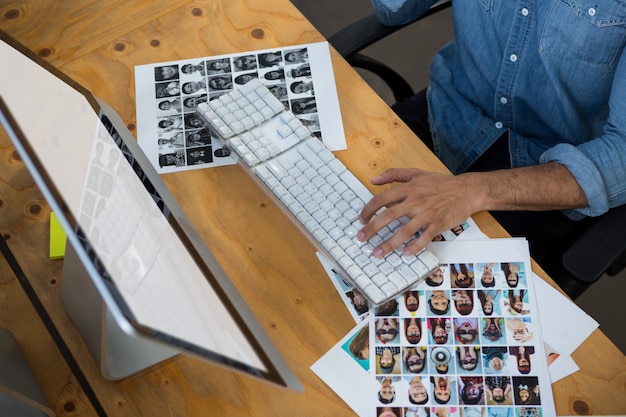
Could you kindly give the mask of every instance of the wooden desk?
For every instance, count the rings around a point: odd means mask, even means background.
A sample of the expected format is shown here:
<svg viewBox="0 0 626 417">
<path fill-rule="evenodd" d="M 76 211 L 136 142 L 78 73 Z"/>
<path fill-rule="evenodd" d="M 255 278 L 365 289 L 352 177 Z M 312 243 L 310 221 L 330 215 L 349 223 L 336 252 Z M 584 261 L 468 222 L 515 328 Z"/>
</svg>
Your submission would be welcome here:
<svg viewBox="0 0 626 417">
<path fill-rule="evenodd" d="M 107 416 L 164 416 L 249 415 L 330 416 L 353 415 L 343 401 L 308 368 L 354 326 L 317 260 L 311 245 L 241 170 L 235 166 L 165 175 L 166 181 L 268 333 L 304 386 L 304 394 L 277 388 L 183 355 L 126 380 L 115 382 L 103 381 L 80 336 L 65 314 L 58 295 L 61 262 L 47 259 L 47 233 L 48 209 L 4 135 L 0 147 L 0 230 L 86 377 Z M 0 7 L 0 27 L 112 106 L 131 129 L 135 130 L 134 65 L 314 42 L 324 39 L 287 0 L 138 0 L 80 1 L 65 2 L 24 0 L 5 0 Z M 414 166 L 439 171 L 446 171 L 355 72 L 333 51 L 333 63 L 349 150 L 337 154 L 360 178 L 367 180 L 389 166 Z M 598 330 L 573 355 L 582 370 L 553 385 L 559 414 L 621 414 L 626 412 L 626 363 L 623 354 Z M 77 401 L 67 410 L 67 387 L 53 382 L 63 380 L 73 387 L 75 383 L 63 369 L 37 373 L 58 415 L 93 416 L 92 407 Z M 474 217 L 483 231 L 494 238 L 507 235 L 486 213 Z M 31 340 L 36 329 L 19 325 L 21 341 Z M 7 294 L 15 280 L 0 280 L 0 295 Z M 84 401 L 80 388 L 71 393 Z M 1 299 L 3 309 L 14 308 Z"/>
</svg>

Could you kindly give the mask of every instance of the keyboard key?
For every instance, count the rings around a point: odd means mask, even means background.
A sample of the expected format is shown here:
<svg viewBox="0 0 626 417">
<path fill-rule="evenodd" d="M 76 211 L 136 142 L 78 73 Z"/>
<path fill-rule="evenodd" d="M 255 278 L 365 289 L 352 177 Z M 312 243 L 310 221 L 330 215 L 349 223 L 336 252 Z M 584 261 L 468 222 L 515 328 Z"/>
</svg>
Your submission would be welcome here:
<svg viewBox="0 0 626 417">
<path fill-rule="evenodd" d="M 418 256 L 421 262 L 423 262 L 427 269 L 431 271 L 439 267 L 439 261 L 430 251 L 424 250 L 418 254 Z"/>
<path fill-rule="evenodd" d="M 388 280 L 385 275 L 379 272 L 380 273 L 375 274 L 371 279 L 372 283 L 373 283 L 377 286 L 380 287 L 384 284 L 388 282 Z"/>
<path fill-rule="evenodd" d="M 372 285 L 373 285 L 370 279 L 366 276 L 362 274 L 358 276 L 354 279 L 355 284 L 359 287 L 359 288 L 364 289 Z"/>
<path fill-rule="evenodd" d="M 394 284 L 390 282 L 386 282 L 380 286 L 380 290 L 387 296 L 391 296 L 395 295 L 398 291 L 398 289 Z"/>
<path fill-rule="evenodd" d="M 397 271 L 394 271 L 387 275 L 388 278 L 390 282 L 394 284 L 397 288 L 405 288 L 410 282 L 404 279 L 403 278 Z"/>
<path fill-rule="evenodd" d="M 277 130 L 277 133 L 281 136 L 279 137 L 285 138 L 292 134 L 292 130 L 286 125 L 282 125 L 284 126 L 280 126 Z"/>
<path fill-rule="evenodd" d="M 427 267 L 421 262 L 417 260 L 410 265 L 411 269 L 415 272 L 417 276 L 420 276 L 427 275 L 429 271 Z"/>
<path fill-rule="evenodd" d="M 294 129 L 295 136 L 296 135 L 301 140 L 306 138 L 310 136 L 312 134 L 311 133 L 308 128 L 307 128 L 304 126 L 300 126 Z"/>
<path fill-rule="evenodd" d="M 298 149 L 300 153 L 314 169 L 318 169 L 322 166 L 325 165 L 323 161 L 314 153 L 306 151 L 304 150 L 308 148 L 303 147 L 299 147 Z"/>
<path fill-rule="evenodd" d="M 255 150 L 255 155 L 260 161 L 264 161 L 270 158 L 271 156 L 269 152 L 265 149 L 263 148 L 261 148 L 256 151 Z"/>
<path fill-rule="evenodd" d="M 371 285 L 367 287 L 363 289 L 363 290 L 368 298 L 374 302 L 375 304 L 379 304 L 383 302 L 388 296 L 385 295 L 378 287 L 374 285 Z"/>
</svg>

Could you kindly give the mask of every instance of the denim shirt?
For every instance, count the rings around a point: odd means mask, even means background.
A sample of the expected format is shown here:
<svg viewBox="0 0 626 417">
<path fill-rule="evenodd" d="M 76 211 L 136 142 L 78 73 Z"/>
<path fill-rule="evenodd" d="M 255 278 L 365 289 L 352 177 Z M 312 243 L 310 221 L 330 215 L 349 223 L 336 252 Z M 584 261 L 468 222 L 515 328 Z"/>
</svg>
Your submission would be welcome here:
<svg viewBox="0 0 626 417">
<path fill-rule="evenodd" d="M 456 0 L 452 6 L 456 40 L 445 47 L 435 56 L 431 65 L 428 95 L 430 123 L 437 155 L 453 173 L 463 172 L 507 129 L 512 168 L 554 161 L 567 166 L 585 193 L 590 206 L 565 212 L 572 218 L 601 215 L 609 209 L 626 203 L 626 54 L 622 54 L 626 40 L 626 0 Z M 430 0 L 371 0 L 380 22 L 389 25 L 405 24 L 414 20 L 436 1 Z"/>
</svg>

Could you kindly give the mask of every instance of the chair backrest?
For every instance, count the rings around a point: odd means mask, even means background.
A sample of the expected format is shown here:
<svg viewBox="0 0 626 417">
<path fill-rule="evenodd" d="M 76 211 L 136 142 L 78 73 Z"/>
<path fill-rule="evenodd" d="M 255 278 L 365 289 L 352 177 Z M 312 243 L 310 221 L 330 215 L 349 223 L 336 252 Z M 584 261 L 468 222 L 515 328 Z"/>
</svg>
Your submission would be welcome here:
<svg viewBox="0 0 626 417">
<path fill-rule="evenodd" d="M 414 92 L 411 86 L 400 74 L 385 63 L 361 53 L 364 49 L 406 27 L 424 19 L 450 7 L 452 3 L 451 0 L 445 0 L 437 3 L 415 21 L 405 25 L 391 26 L 383 25 L 373 13 L 349 25 L 332 35 L 326 40 L 344 57 L 351 66 L 364 69 L 377 75 L 384 81 L 391 90 L 396 101 L 401 101 L 413 96 Z"/>
<path fill-rule="evenodd" d="M 621 206 L 612 209 L 603 216 L 598 218 L 582 236 L 571 244 L 564 253 L 562 259 L 563 266 L 573 277 L 582 282 L 590 284 L 596 281 L 604 274 L 614 276 L 623 270 L 626 266 L 626 206 Z"/>
<path fill-rule="evenodd" d="M 445 9 L 449 8 L 452 4 L 451 0 L 445 0 L 439 2 L 433 6 L 426 12 L 413 22 L 404 25 L 390 26 L 383 25 L 378 19 L 375 14 L 371 14 L 345 27 L 328 38 L 329 43 L 348 61 L 354 56 L 369 46 L 407 26 L 411 25 Z"/>
</svg>

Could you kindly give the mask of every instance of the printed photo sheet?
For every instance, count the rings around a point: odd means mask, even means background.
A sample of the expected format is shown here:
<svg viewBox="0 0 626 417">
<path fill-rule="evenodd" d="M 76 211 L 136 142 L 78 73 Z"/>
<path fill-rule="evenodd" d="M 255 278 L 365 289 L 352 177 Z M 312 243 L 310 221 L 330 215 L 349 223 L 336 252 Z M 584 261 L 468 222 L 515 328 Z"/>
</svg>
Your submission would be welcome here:
<svg viewBox="0 0 626 417">
<path fill-rule="evenodd" d="M 515 417 L 555 415 L 550 379 L 539 319 L 527 242 L 521 239 L 496 239 L 480 241 L 433 242 L 430 247 L 442 262 L 440 268 L 429 278 L 367 318 L 340 342 L 339 346 L 311 367 L 360 415 L 381 417 L 445 416 L 508 416 Z M 341 381 L 347 378 L 352 382 L 347 388 Z M 342 371 L 353 375 L 339 377 Z"/>
<path fill-rule="evenodd" d="M 235 159 L 221 139 L 212 134 L 195 113 L 198 104 L 214 99 L 227 92 L 240 87 L 253 78 L 260 79 L 283 104 L 291 112 L 332 150 L 346 149 L 346 145 L 329 50 L 327 41 L 288 47 L 143 65 L 135 67 L 135 82 L 137 106 L 137 135 L 139 144 L 159 173 L 227 165 L 235 163 Z"/>
</svg>

